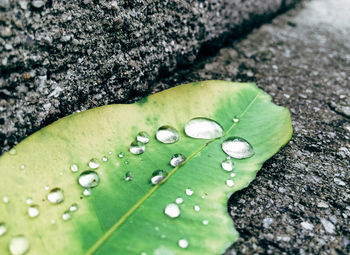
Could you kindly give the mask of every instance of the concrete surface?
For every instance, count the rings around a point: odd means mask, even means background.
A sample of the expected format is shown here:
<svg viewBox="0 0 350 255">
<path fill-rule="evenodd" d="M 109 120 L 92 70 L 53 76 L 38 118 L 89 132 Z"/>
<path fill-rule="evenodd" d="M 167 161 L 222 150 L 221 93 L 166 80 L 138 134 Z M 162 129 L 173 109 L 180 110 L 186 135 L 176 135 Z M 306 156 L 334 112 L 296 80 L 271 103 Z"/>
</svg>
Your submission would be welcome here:
<svg viewBox="0 0 350 255">
<path fill-rule="evenodd" d="M 233 195 L 229 202 L 229 210 L 233 218 L 235 227 L 240 232 L 240 239 L 227 251 L 227 255 L 240 254 L 350 254 L 350 83 L 350 0 L 312 0 L 300 5 L 295 9 L 273 20 L 271 24 L 264 25 L 247 36 L 220 50 L 218 54 L 207 59 L 186 70 L 179 70 L 174 76 L 162 80 L 158 85 L 158 89 L 165 89 L 171 84 L 210 79 L 224 79 L 236 81 L 253 81 L 272 96 L 274 102 L 289 108 L 292 115 L 294 134 L 292 141 L 275 156 L 266 163 L 258 176 L 247 189 Z"/>
<path fill-rule="evenodd" d="M 286 9 L 299 0 L 194 0 L 190 1 L 172 0 L 151 1 L 141 0 L 90 0 L 68 1 L 36 0 L 0 0 L 0 153 L 5 151 L 28 135 L 59 118 L 77 111 L 113 103 L 123 103 L 132 101 L 138 96 L 145 96 L 151 92 L 153 84 L 161 77 L 169 76 L 175 68 L 193 63 L 201 52 L 212 45 L 219 47 L 233 36 L 237 36 L 253 26 L 269 19 L 277 13 Z"/>
</svg>

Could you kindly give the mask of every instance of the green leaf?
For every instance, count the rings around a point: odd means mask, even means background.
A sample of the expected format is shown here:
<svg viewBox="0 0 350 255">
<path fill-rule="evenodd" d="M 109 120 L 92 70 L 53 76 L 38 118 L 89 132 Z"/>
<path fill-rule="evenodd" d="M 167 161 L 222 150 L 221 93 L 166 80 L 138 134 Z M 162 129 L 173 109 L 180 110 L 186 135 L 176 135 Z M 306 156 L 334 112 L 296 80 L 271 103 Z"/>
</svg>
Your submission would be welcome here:
<svg viewBox="0 0 350 255">
<path fill-rule="evenodd" d="M 255 177 L 262 164 L 288 142 L 292 134 L 290 115 L 287 109 L 277 106 L 270 102 L 270 97 L 253 84 L 218 81 L 207 81 L 175 87 L 151 96 L 141 102 L 129 105 L 110 105 L 79 113 L 61 119 L 24 140 L 12 150 L 0 158 L 0 173 L 2 177 L 0 197 L 9 199 L 7 203 L 0 202 L 0 220 L 6 224 L 7 232 L 0 237 L 0 254 L 9 254 L 9 244 L 14 236 L 23 235 L 30 243 L 28 254 L 197 254 L 220 254 L 239 237 L 227 210 L 227 200 L 232 193 L 247 186 Z M 209 140 L 189 138 L 184 132 L 184 126 L 189 120 L 200 117 L 215 120 L 224 130 L 223 136 Z M 233 172 L 225 171 L 220 165 L 227 156 L 222 149 L 222 142 L 233 137 L 240 137 L 249 142 L 255 152 L 252 157 L 244 159 L 232 159 L 234 167 Z M 100 166 L 95 170 L 101 182 L 91 190 L 91 196 L 83 196 L 83 189 L 78 183 L 78 177 L 84 170 L 91 170 L 87 164 L 95 158 Z M 166 125 L 173 127 L 179 132 L 179 142 L 165 145 L 155 139 L 156 129 Z M 129 146 L 141 130 L 151 135 L 144 154 L 136 155 L 129 152 Z M 184 201 L 179 205 L 180 217 L 172 218 L 164 213 L 165 207 L 175 202 L 178 197 Z M 155 186 L 149 183 L 154 170 L 168 171 L 168 177 Z M 175 169 L 169 163 L 172 155 L 178 153 L 185 155 L 187 160 Z M 49 190 L 60 187 L 64 194 L 64 201 L 55 205 L 49 201 L 59 201 L 59 196 L 48 197 Z M 28 217 L 29 197 L 39 209 L 40 214 L 35 218 Z M 16 239 L 11 248 L 21 248 L 24 239 Z M 78 207 L 77 211 L 64 214 L 75 202 Z M 80 171 L 72 172 L 71 165 L 76 165 Z M 194 190 L 192 196 L 186 195 L 186 189 Z M 172 205 L 171 212 L 176 214 L 177 205 Z"/>
</svg>

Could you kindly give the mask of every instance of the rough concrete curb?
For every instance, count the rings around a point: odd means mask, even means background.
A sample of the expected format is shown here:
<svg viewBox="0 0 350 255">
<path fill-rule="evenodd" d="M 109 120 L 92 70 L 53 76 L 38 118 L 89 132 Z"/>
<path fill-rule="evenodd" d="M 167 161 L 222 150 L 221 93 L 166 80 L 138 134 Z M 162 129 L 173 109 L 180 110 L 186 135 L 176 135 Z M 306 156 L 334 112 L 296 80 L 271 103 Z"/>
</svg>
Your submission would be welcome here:
<svg viewBox="0 0 350 255">
<path fill-rule="evenodd" d="M 211 49 L 220 47 L 225 41 L 250 29 L 254 26 L 270 19 L 278 13 L 288 8 L 299 0 L 261 0 L 155 1 L 134 0 L 106 1 L 91 0 L 61 2 L 48 0 L 37 0 L 29 2 L 25 0 L 0 0 L 0 28 L 1 34 L 0 43 L 0 141 L 1 153 L 35 131 L 59 118 L 77 111 L 112 103 L 128 102 L 138 96 L 144 96 L 149 93 L 159 78 L 170 75 L 177 67 L 189 65 L 195 61 L 198 56 L 205 54 Z"/>
</svg>

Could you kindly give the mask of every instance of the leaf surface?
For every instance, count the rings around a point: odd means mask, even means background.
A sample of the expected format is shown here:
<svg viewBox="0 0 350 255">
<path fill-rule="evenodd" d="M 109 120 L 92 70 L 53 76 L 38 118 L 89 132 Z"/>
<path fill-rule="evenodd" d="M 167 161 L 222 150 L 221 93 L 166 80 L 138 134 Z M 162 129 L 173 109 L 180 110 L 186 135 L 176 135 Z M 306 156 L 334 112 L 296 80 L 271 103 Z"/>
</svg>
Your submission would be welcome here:
<svg viewBox="0 0 350 255">
<path fill-rule="evenodd" d="M 290 115 L 287 109 L 274 105 L 269 96 L 253 84 L 218 81 L 207 81 L 183 85 L 152 95 L 145 99 L 131 105 L 110 105 L 71 115 L 59 120 L 29 137 L 0 158 L 0 173 L 2 177 L 0 195 L 8 203 L 0 202 L 0 220 L 6 224 L 8 230 L 0 239 L 0 254 L 9 254 L 9 244 L 15 235 L 24 235 L 30 242 L 29 254 L 215 254 L 220 254 L 238 238 L 227 210 L 227 200 L 232 193 L 247 186 L 255 177 L 262 164 L 288 142 L 292 134 Z M 222 170 L 221 163 L 227 156 L 222 149 L 222 144 L 228 137 L 239 137 L 249 141 L 255 153 L 248 159 L 233 159 L 234 167 L 232 172 Z M 209 140 L 189 138 L 184 132 L 184 126 L 190 119 L 202 117 L 214 120 L 222 126 L 224 133 L 222 137 Z M 91 196 L 83 196 L 83 189 L 76 180 L 82 172 L 90 169 L 88 165 L 91 159 L 97 159 L 100 166 L 95 170 L 101 179 L 99 185 L 91 190 Z M 155 139 L 156 130 L 165 124 L 179 131 L 179 142 L 164 145 Z M 151 135 L 144 154 L 136 155 L 129 152 L 129 146 L 141 130 Z M 180 197 L 184 201 L 179 205 L 180 217 L 172 218 L 164 213 L 165 207 Z M 48 200 L 49 189 L 60 187 L 64 193 L 64 202 L 52 205 Z M 168 177 L 156 186 L 149 182 L 153 172 L 160 169 L 169 172 Z M 168 163 L 174 153 L 180 153 L 188 157 L 183 164 L 174 168 Z M 40 215 L 32 219 L 27 215 L 29 197 L 39 209 Z M 63 221 L 62 216 L 76 202 L 79 210 L 69 213 L 71 220 Z M 125 181 L 125 175 L 128 171 L 134 175 L 132 181 Z M 78 166 L 79 172 L 72 172 L 70 168 L 74 164 Z M 186 189 L 194 190 L 192 196 L 186 195 Z M 233 181 L 233 186 L 228 185 L 227 180 Z"/>
</svg>

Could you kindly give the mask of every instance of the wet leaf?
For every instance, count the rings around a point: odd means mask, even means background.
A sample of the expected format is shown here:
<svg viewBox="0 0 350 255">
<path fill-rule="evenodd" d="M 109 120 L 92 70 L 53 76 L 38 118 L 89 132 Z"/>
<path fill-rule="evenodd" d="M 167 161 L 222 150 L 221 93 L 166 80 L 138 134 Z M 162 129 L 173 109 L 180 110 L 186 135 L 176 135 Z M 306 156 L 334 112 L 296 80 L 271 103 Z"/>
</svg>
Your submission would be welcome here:
<svg viewBox="0 0 350 255">
<path fill-rule="evenodd" d="M 110 105 L 75 114 L 62 119 L 30 136 L 9 152 L 0 158 L 1 189 L 0 218 L 0 254 L 20 253 L 36 254 L 219 254 L 237 239 L 238 235 L 227 211 L 227 200 L 232 193 L 247 186 L 254 178 L 263 163 L 288 142 L 292 134 L 290 115 L 287 109 L 277 106 L 270 102 L 270 97 L 253 84 L 235 83 L 219 81 L 209 81 L 179 86 L 151 96 L 139 103 L 128 105 Z M 28 209 L 32 213 L 35 217 L 28 217 Z"/>
</svg>

